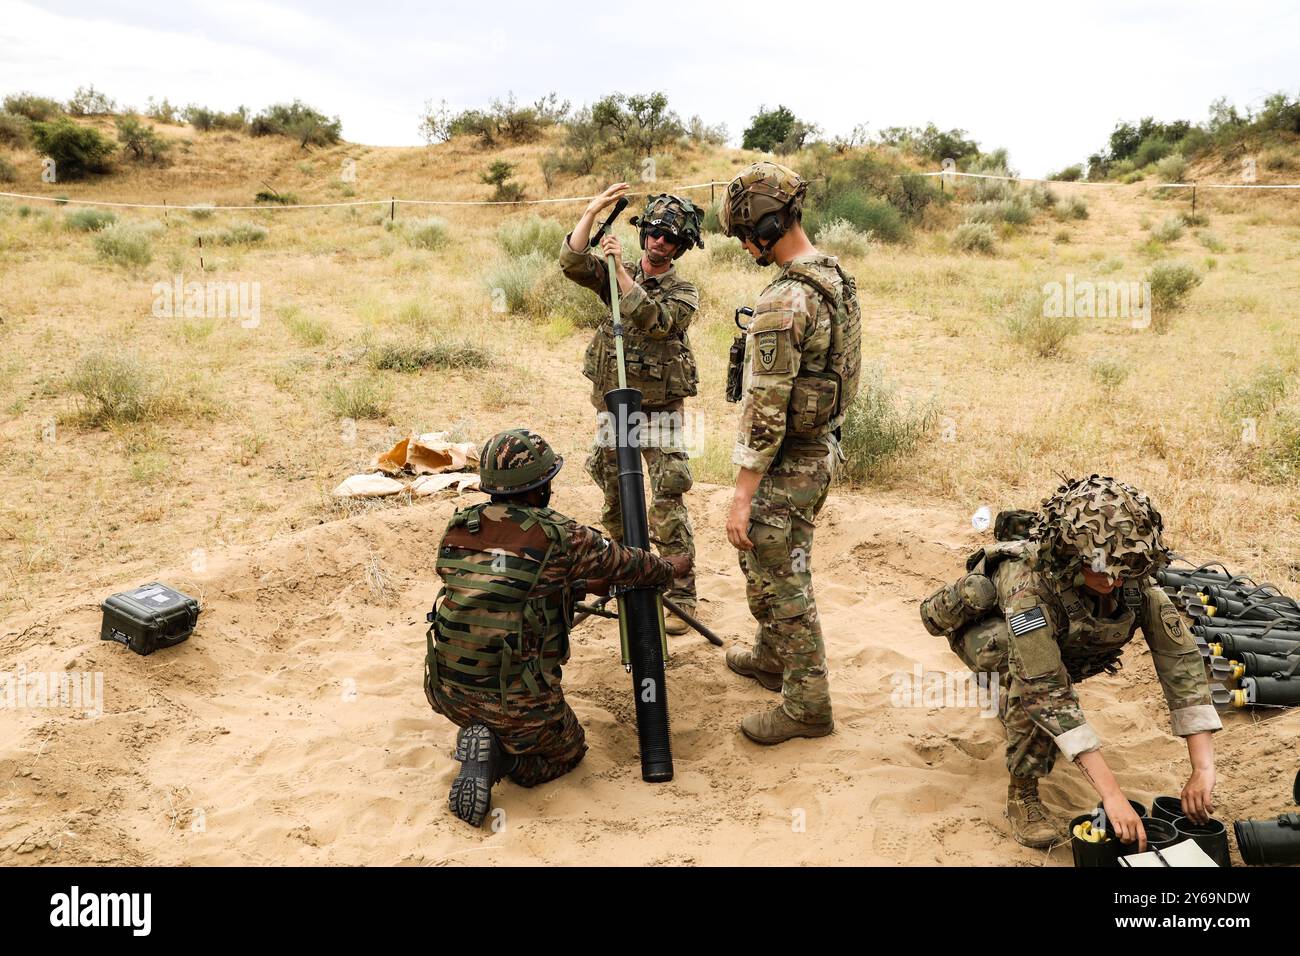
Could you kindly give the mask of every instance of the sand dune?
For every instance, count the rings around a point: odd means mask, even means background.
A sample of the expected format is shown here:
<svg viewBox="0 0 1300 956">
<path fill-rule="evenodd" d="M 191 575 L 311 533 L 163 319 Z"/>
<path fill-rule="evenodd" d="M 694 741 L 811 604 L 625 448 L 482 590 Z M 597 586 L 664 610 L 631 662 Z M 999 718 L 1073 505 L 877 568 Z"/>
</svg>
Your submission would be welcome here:
<svg viewBox="0 0 1300 956">
<path fill-rule="evenodd" d="M 62 710 L 9 710 L 0 725 L 0 863 L 301 864 L 962 864 L 1069 865 L 1068 847 L 1033 852 L 1011 842 L 1001 816 L 1005 783 L 1000 726 L 973 708 L 892 706 L 891 675 L 923 670 L 961 671 L 960 662 L 920 626 L 915 605 L 933 588 L 956 574 L 964 554 L 980 540 L 961 508 L 916 507 L 898 498 L 837 496 L 828 505 L 819 526 L 814 565 L 838 729 L 832 737 L 761 749 L 738 735 L 738 721 L 776 698 L 725 669 L 721 652 L 693 634 L 672 639 L 668 678 L 677 778 L 657 787 L 640 781 L 629 679 L 619 665 L 615 623 L 591 620 L 578 630 L 564 684 L 592 747 L 582 765 L 567 778 L 530 790 L 503 783 L 495 796 L 505 815 L 499 830 L 472 831 L 445 810 L 454 728 L 430 710 L 420 688 L 426 611 L 437 591 L 431 556 L 453 503 L 447 498 L 338 521 L 209 557 L 206 569 L 109 568 L 72 582 L 74 591 L 46 598 L 0 628 L 0 671 L 103 671 L 105 715 L 91 719 Z M 1082 698 L 1121 781 L 1137 800 L 1179 791 L 1185 772 L 1185 748 L 1172 736 L 1149 658 L 1140 640 L 1128 650 L 1122 675 L 1088 680 Z M 1266 721 L 1235 713 L 1218 739 L 1220 817 L 1272 815 L 1287 809 L 1300 716 L 1290 712 Z M 143 658 L 98 640 L 98 599 L 156 577 L 199 596 L 205 605 L 198 631 L 187 644 Z M 698 536 L 702 615 L 729 643 L 752 635 L 741 575 L 722 530 L 730 489 L 704 486 L 690 496 Z M 1094 805 L 1087 783 L 1064 764 L 1045 782 L 1044 799 L 1062 818 Z M 556 506 L 587 521 L 598 513 L 594 488 L 559 488 Z"/>
</svg>

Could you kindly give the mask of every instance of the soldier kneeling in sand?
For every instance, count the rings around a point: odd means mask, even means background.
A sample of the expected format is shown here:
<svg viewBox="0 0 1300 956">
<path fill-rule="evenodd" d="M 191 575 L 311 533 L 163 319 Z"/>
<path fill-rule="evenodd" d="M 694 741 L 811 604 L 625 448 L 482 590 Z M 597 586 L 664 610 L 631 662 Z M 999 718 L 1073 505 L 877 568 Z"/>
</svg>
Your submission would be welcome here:
<svg viewBox="0 0 1300 956">
<path fill-rule="evenodd" d="M 1006 812 L 1016 841 L 1035 848 L 1053 843 L 1059 833 L 1039 801 L 1037 781 L 1051 771 L 1058 750 L 1077 765 L 1101 797 L 1112 830 L 1123 841 L 1145 843 L 1143 828 L 1102 755 L 1100 738 L 1083 716 L 1075 685 L 1093 674 L 1119 670 L 1122 651 L 1140 629 L 1148 644 L 1171 717 L 1173 734 L 1185 738 L 1192 770 L 1181 794 L 1183 812 L 1195 822 L 1205 823 L 1213 811 L 1214 766 L 1212 732 L 1221 729 L 1198 650 L 1169 598 L 1148 575 L 1169 557 L 1161 539 L 1162 518 L 1145 494 L 1122 481 L 1095 475 L 1066 483 L 1042 503 L 1039 513 L 1009 513 L 1027 519 L 1020 540 L 1008 540 L 999 515 L 998 543 L 976 551 L 967 562 L 968 574 L 921 603 L 921 619 L 932 634 L 946 636 L 954 652 L 974 671 L 1001 674 L 999 715 L 1007 734 L 1006 763 L 1011 775 Z"/>
<path fill-rule="evenodd" d="M 482 489 L 492 500 L 455 512 L 437 552 L 436 570 L 444 584 L 430 616 L 424 687 L 432 708 L 460 727 L 454 758 L 463 764 L 450 789 L 449 805 L 455 815 L 479 827 L 491 808 L 491 787 L 504 776 L 527 788 L 568 773 L 586 753 L 585 735 L 561 689 L 562 666 L 569 658 L 569 630 L 580 586 L 600 592 L 609 585 L 667 588 L 691 570 L 688 555 L 662 558 L 649 551 L 624 547 L 550 509 L 551 482 L 563 463 L 544 439 L 523 428 L 496 434 L 482 449 L 479 471 Z"/>
</svg>

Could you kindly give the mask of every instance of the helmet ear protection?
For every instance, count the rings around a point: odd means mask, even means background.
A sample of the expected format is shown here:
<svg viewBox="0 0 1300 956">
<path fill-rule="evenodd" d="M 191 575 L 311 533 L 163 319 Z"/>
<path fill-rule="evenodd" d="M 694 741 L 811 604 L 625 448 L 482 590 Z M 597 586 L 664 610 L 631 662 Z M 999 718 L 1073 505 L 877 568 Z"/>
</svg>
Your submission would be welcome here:
<svg viewBox="0 0 1300 956">
<path fill-rule="evenodd" d="M 788 229 L 788 225 L 783 221 L 786 217 L 784 211 L 769 213 L 760 218 L 754 228 L 753 235 L 760 245 L 771 245 L 780 239 Z"/>
</svg>

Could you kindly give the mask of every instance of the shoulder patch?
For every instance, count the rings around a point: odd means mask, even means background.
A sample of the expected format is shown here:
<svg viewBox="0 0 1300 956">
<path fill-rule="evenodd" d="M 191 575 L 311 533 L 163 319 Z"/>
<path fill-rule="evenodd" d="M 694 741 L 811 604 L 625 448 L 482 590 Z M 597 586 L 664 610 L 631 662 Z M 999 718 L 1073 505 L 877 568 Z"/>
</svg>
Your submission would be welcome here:
<svg viewBox="0 0 1300 956">
<path fill-rule="evenodd" d="M 1041 607 L 1035 606 L 1012 616 L 1007 621 L 1013 635 L 1020 636 L 1047 626 L 1046 617 Z"/>
</svg>

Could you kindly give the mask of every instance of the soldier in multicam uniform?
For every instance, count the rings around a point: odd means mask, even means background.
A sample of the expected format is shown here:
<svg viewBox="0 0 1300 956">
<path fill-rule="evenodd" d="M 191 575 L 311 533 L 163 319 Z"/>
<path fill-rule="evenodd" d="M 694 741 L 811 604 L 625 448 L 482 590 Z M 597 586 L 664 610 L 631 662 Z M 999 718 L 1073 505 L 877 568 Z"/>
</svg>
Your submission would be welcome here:
<svg viewBox="0 0 1300 956">
<path fill-rule="evenodd" d="M 551 481 L 564 462 L 541 437 L 521 428 L 500 433 L 488 441 L 480 456 L 481 487 L 492 500 L 456 511 L 439 546 L 436 571 L 445 583 L 431 612 L 424 687 L 432 708 L 460 727 L 454 758 L 463 764 L 450 789 L 449 804 L 456 816 L 478 827 L 491 807 L 491 787 L 504 776 L 528 788 L 558 777 L 579 764 L 586 750 L 584 732 L 561 692 L 561 667 L 569 658 L 569 631 L 573 610 L 584 586 L 596 592 L 609 585 L 666 587 L 691 568 L 686 555 L 665 559 L 647 551 L 624 547 L 548 508 Z"/>
<path fill-rule="evenodd" d="M 841 269 L 835 257 L 817 252 L 800 225 L 806 182 L 785 166 L 763 161 L 748 168 L 730 183 L 718 214 L 723 231 L 739 240 L 761 266 L 776 262 L 782 269 L 759 297 L 748 333 L 741 417 L 733 461 L 740 469 L 726 527 L 729 540 L 739 551 L 750 609 L 759 624 L 753 650 L 730 647 L 725 658 L 731 669 L 784 696 L 781 705 L 743 719 L 740 730 L 761 745 L 832 733 L 833 723 L 823 638 L 812 589 L 811 568 L 814 522 L 827 497 L 836 461 L 842 459 L 838 431 L 857 391 L 860 374 L 860 317 L 854 280 Z"/>
<path fill-rule="evenodd" d="M 673 262 L 693 246 L 702 246 L 700 211 L 689 200 L 665 194 L 651 197 L 644 213 L 630 221 L 640 227 L 641 257 L 634 263 L 623 262 L 621 243 L 612 234 L 602 237 L 599 256 L 588 251 L 589 238 L 597 215 L 624 195 L 629 184 L 615 183 L 592 201 L 560 249 L 560 264 L 567 278 L 595 292 L 609 307 L 610 285 L 605 254 L 612 254 L 618 266 L 616 278 L 620 291 L 620 313 L 625 325 L 624 339 L 627 385 L 640 390 L 651 427 L 642 432 L 643 452 L 650 478 L 649 528 L 662 554 L 694 555 L 693 532 L 683 497 L 693 484 L 683 440 L 685 398 L 696 395 L 698 375 L 687 332 L 699 304 L 696 286 L 678 276 Z M 605 495 L 602 523 L 614 541 L 623 540 L 616 453 L 609 428 L 601 428 L 585 467 Z M 611 320 L 599 326 L 585 354 L 584 375 L 593 382 L 591 401 L 604 414 L 604 393 L 618 387 L 616 356 Z M 689 573 L 676 580 L 668 595 L 687 611 L 693 611 L 697 601 L 694 574 Z M 688 630 L 685 622 L 675 616 L 666 623 L 667 633 L 680 634 Z"/>
<path fill-rule="evenodd" d="M 1062 484 L 1036 514 L 1012 511 L 999 516 L 998 543 L 978 550 L 967 560 L 968 575 L 922 602 L 921 617 L 930 633 L 946 636 L 953 650 L 975 673 L 1000 674 L 999 715 L 1007 733 L 1006 763 L 1011 775 L 1006 812 L 1016 841 L 1028 846 L 1046 846 L 1059 835 L 1038 797 L 1038 780 L 1051 771 L 1058 751 L 1077 764 L 1100 796 L 1112 830 L 1122 841 L 1146 843 L 1142 826 L 1101 753 L 1102 742 L 1082 713 L 1075 684 L 1093 674 L 1119 670 L 1122 651 L 1140 629 L 1147 642 L 1171 717 L 1173 733 L 1186 739 L 1192 772 L 1181 794 L 1183 812 L 1194 822 L 1206 822 L 1213 811 L 1214 767 L 1212 733 L 1221 729 L 1199 653 L 1170 599 L 1149 575 L 1169 557 L 1161 539 L 1162 518 L 1144 492 L 1113 478 L 1094 475 Z M 1003 531 L 1003 518 L 1022 519 L 1020 535 Z"/>
</svg>

